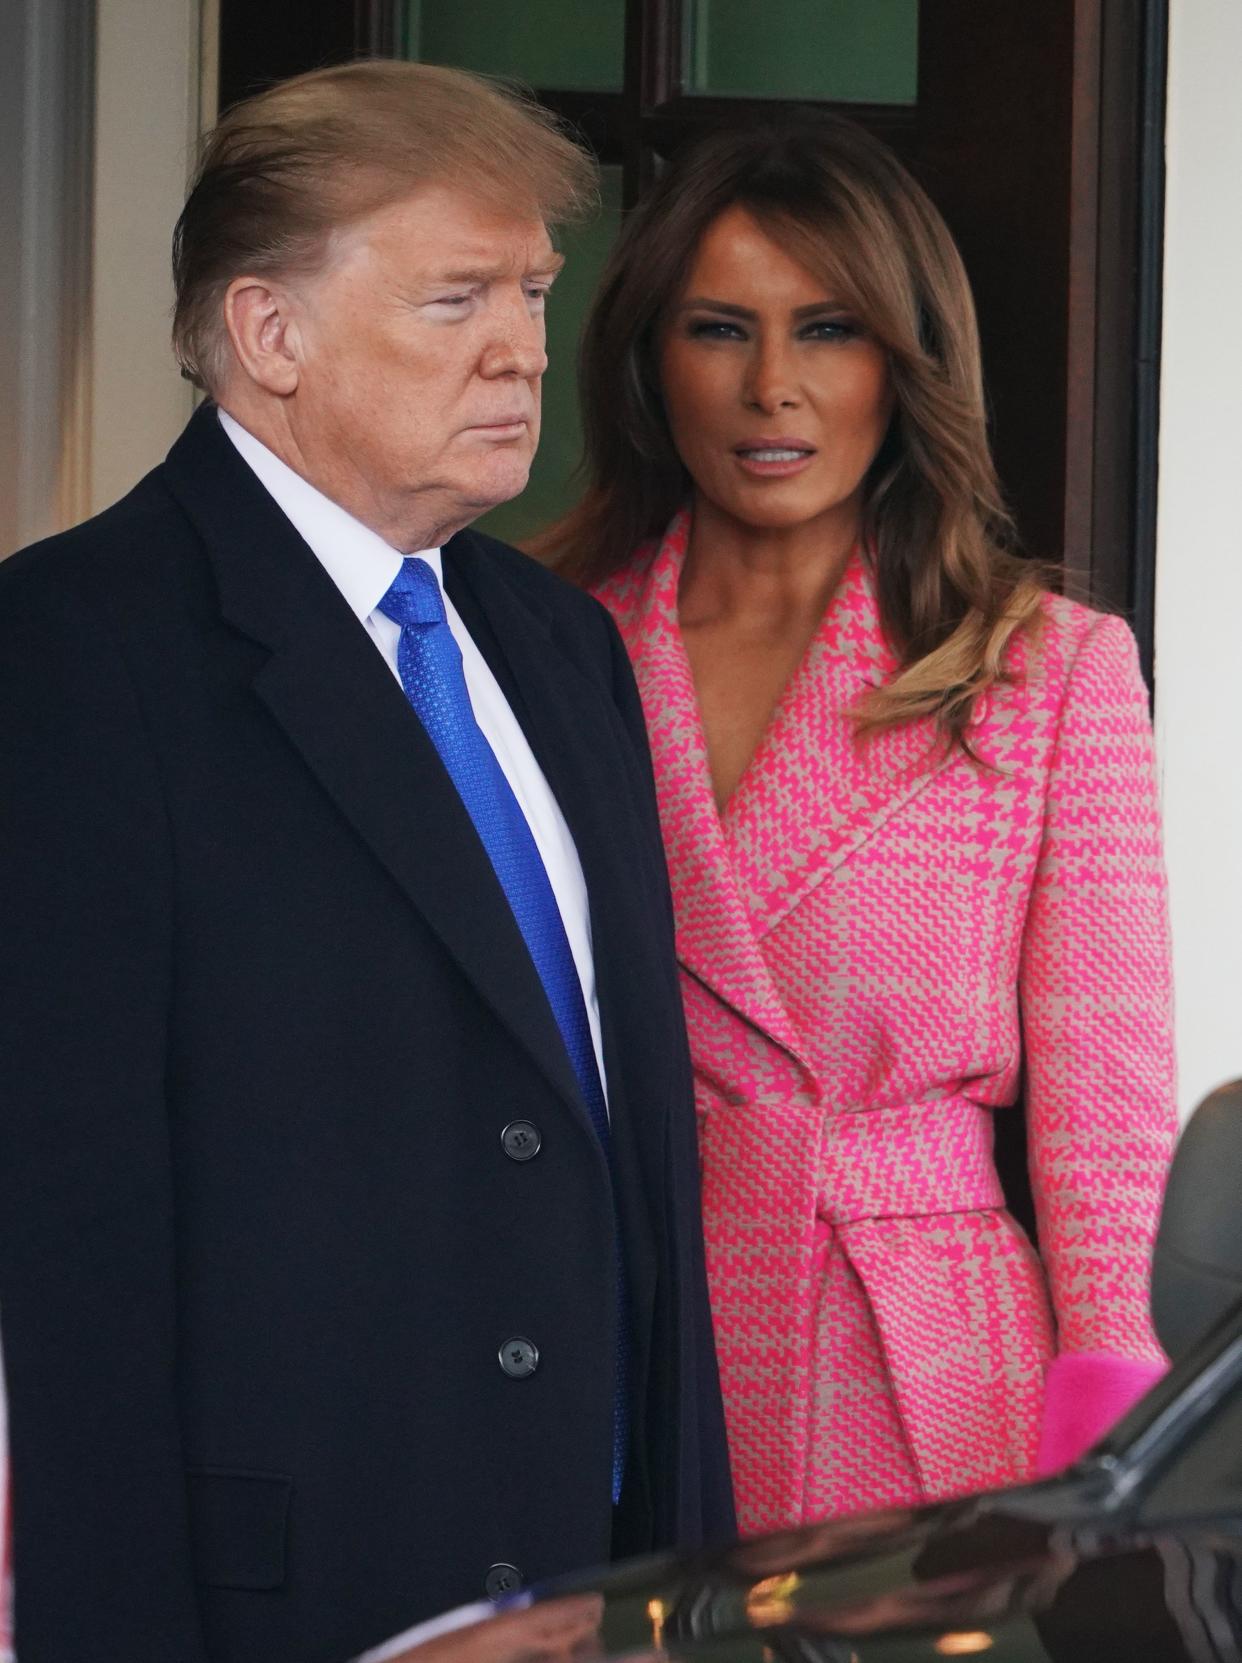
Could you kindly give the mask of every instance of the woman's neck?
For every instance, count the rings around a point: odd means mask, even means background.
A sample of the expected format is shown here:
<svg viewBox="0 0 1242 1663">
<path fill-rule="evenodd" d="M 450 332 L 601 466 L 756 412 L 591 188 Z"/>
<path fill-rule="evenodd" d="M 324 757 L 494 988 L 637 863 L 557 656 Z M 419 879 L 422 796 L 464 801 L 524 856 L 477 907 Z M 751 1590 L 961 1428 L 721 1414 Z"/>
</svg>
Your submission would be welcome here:
<svg viewBox="0 0 1242 1663">
<path fill-rule="evenodd" d="M 699 497 L 693 504 L 692 522 L 679 593 L 679 611 L 683 628 L 719 626 L 737 618 L 760 633 L 783 633 L 800 620 L 819 619 L 836 589 L 858 539 L 859 517 L 856 509 L 789 527 L 761 528 L 746 526 Z"/>
</svg>

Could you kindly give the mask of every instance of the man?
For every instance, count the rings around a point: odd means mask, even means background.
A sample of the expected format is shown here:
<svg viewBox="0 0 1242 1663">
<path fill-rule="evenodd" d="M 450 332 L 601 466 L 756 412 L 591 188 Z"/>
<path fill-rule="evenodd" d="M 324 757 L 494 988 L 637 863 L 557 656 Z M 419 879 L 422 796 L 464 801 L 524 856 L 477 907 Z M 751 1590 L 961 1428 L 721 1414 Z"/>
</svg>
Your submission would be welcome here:
<svg viewBox="0 0 1242 1663">
<path fill-rule="evenodd" d="M 534 109 L 471 77 L 418 65 L 358 64 L 280 85 L 227 115 L 209 142 L 176 236 L 176 343 L 184 367 L 211 395 L 162 465 L 111 511 L 0 569 L 5 914 L 0 1162 L 0 1293 L 10 1417 L 16 1635 L 20 1663 L 340 1663 L 434 1612 L 593 1561 L 728 1530 L 731 1510 L 701 1265 L 689 1081 L 666 886 L 640 710 L 623 650 L 599 607 L 508 548 L 461 528 L 523 487 L 537 438 L 545 297 L 559 263 L 547 230 L 590 186 L 584 158 Z"/>
</svg>

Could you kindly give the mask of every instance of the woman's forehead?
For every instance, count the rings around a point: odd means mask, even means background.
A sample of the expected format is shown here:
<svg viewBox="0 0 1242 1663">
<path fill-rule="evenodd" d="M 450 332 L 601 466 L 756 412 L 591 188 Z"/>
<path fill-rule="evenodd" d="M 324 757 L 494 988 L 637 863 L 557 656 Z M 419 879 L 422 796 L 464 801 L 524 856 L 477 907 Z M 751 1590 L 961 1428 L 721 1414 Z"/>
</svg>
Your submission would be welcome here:
<svg viewBox="0 0 1242 1663">
<path fill-rule="evenodd" d="M 724 289 L 744 290 L 753 297 L 794 308 L 828 305 L 856 305 L 860 297 L 860 286 L 836 237 L 824 229 L 807 227 L 789 219 L 762 217 L 742 202 L 725 209 L 705 227 L 686 265 L 678 302 L 685 305 L 706 287 L 721 290 L 712 298 L 727 299 Z"/>
</svg>

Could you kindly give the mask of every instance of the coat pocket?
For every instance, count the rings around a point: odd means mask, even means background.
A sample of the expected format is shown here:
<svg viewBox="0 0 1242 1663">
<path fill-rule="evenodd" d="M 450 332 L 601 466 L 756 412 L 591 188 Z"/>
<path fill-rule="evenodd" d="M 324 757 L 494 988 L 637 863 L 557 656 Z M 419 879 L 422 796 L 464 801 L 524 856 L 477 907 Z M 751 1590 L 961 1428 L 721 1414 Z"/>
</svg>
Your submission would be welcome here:
<svg viewBox="0 0 1242 1663">
<path fill-rule="evenodd" d="M 280 1587 L 285 1580 L 288 1525 L 293 1484 L 290 1477 L 280 1474 L 221 1468 L 200 1468 L 187 1471 L 192 1546 L 196 1580 L 206 1585 L 255 1590 L 270 1590 Z"/>
</svg>

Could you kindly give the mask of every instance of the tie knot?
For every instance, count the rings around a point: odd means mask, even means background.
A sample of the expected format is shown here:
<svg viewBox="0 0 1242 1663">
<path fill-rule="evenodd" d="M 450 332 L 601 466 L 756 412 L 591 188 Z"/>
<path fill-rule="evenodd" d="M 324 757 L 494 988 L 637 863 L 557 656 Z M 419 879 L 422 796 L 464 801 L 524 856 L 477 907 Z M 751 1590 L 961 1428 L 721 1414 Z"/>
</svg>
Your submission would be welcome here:
<svg viewBox="0 0 1242 1663">
<path fill-rule="evenodd" d="M 426 561 L 417 557 L 406 557 L 393 583 L 377 605 L 379 610 L 403 627 L 414 625 L 429 625 L 446 622 L 445 606 L 436 574 Z"/>
</svg>

